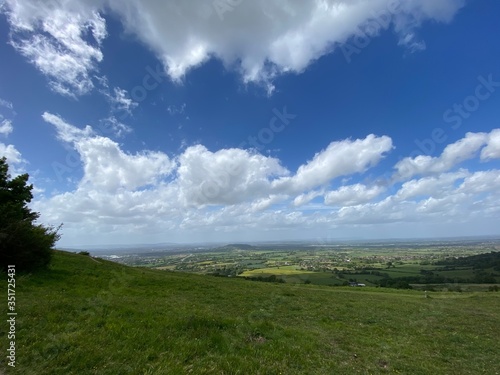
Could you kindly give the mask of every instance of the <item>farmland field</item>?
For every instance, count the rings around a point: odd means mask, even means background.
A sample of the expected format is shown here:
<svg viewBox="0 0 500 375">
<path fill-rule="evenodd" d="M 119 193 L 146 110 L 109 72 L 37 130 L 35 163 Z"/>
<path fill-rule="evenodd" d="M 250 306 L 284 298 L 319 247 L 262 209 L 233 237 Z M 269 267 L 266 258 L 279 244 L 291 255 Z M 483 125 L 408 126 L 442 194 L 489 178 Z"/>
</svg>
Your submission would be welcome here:
<svg viewBox="0 0 500 375">
<path fill-rule="evenodd" d="M 124 256 L 118 260 L 122 263 L 135 266 L 144 266 L 161 270 L 169 270 L 219 276 L 237 277 L 263 281 L 272 281 L 337 286 L 355 283 L 371 286 L 384 286 L 411 287 L 411 284 L 442 284 L 443 288 L 449 289 L 449 285 L 458 283 L 479 284 L 493 284 L 500 283 L 500 271 L 492 267 L 477 269 L 470 265 L 447 265 L 439 263 L 481 254 L 496 253 L 500 248 L 500 241 L 495 239 L 487 241 L 456 241 L 393 243 L 378 243 L 317 245 L 313 243 L 257 245 L 239 244 L 228 245 L 200 251 L 189 251 L 173 254 L 159 252 L 145 256 L 138 255 Z"/>
</svg>

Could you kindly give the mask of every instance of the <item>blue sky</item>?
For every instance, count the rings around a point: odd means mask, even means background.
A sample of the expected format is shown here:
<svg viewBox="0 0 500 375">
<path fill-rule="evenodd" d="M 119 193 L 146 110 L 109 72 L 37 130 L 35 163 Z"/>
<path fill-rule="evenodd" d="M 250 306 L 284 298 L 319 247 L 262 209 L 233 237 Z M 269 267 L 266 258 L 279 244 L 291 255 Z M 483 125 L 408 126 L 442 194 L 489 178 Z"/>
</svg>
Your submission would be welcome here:
<svg viewBox="0 0 500 375">
<path fill-rule="evenodd" d="M 40 212 L 43 224 L 64 224 L 60 246 L 127 243 L 283 240 L 302 239 L 325 241 L 340 238 L 372 238 L 499 235 L 500 201 L 500 46 L 499 3 L 493 0 L 427 0 L 287 1 L 283 0 L 133 1 L 52 1 L 42 8 L 35 0 L 0 2 L 0 155 L 7 156 L 13 174 L 29 172 L 34 188 L 33 208 Z"/>
</svg>

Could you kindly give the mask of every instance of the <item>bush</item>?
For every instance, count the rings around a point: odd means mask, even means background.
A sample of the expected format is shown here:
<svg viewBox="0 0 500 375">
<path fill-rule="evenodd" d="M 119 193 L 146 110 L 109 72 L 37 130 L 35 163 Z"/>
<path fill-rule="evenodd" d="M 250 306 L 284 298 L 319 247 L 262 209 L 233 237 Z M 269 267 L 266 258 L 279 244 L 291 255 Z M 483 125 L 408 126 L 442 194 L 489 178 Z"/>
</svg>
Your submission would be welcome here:
<svg viewBox="0 0 500 375">
<path fill-rule="evenodd" d="M 58 233 L 59 228 L 47 227 L 35 223 L 40 214 L 30 210 L 27 205 L 33 197 L 31 191 L 34 185 L 27 185 L 29 174 L 24 174 L 11 179 L 5 156 L 0 161 L 0 270 L 5 270 L 8 265 L 16 265 L 16 272 L 31 272 L 48 266 L 51 260 L 53 246 L 60 237 Z"/>
</svg>

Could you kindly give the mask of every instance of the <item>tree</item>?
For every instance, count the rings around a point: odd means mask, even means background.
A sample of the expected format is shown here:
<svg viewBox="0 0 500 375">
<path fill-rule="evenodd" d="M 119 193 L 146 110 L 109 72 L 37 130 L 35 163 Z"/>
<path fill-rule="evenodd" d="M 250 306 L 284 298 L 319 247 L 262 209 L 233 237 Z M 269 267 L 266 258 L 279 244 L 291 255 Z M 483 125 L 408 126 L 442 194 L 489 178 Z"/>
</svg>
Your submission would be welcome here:
<svg viewBox="0 0 500 375">
<path fill-rule="evenodd" d="M 8 265 L 15 265 L 18 272 L 30 272 L 48 266 L 51 259 L 53 246 L 60 237 L 58 233 L 59 228 L 47 227 L 35 223 L 40 214 L 32 211 L 28 206 L 33 197 L 32 193 L 33 185 L 28 185 L 29 174 L 23 174 L 11 179 L 6 158 L 2 157 L 0 161 L 0 269 L 5 270 Z"/>
</svg>

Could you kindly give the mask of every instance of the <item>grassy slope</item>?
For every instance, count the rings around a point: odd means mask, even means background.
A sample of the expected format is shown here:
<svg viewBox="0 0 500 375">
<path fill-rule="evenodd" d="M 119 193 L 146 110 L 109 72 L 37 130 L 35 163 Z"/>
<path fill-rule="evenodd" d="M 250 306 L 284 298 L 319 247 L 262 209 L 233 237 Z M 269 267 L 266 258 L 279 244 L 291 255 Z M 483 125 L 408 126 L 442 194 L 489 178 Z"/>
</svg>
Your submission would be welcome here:
<svg viewBox="0 0 500 375">
<path fill-rule="evenodd" d="M 336 288 L 306 285 L 273 284 L 125 267 L 114 263 L 74 254 L 57 252 L 51 272 L 17 278 L 17 368 L 6 373 L 29 375 L 110 374 L 371 374 L 384 373 L 420 374 L 494 374 L 500 367 L 500 327 L 500 293 L 433 293 L 431 298 L 423 298 L 423 292 L 368 288 Z M 2 347 L 7 342 L 5 322 L 0 328 Z M 1 357 L 1 367 L 6 368 L 5 356 Z"/>
</svg>

